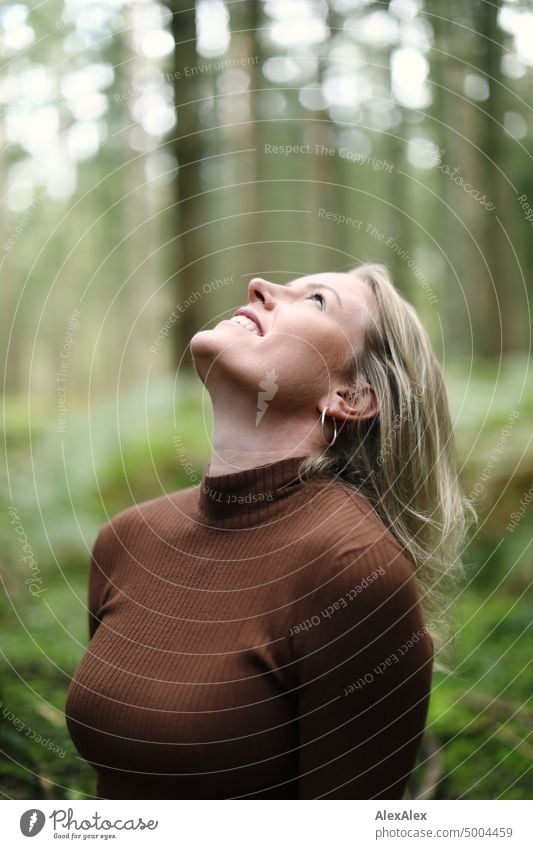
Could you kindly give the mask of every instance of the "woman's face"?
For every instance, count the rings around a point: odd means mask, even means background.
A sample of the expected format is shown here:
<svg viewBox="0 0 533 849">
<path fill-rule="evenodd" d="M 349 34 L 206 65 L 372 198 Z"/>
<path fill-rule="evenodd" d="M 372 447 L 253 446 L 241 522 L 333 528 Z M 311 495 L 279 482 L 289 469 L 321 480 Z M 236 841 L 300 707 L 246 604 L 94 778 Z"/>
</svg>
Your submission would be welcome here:
<svg viewBox="0 0 533 849">
<path fill-rule="evenodd" d="M 209 379 L 209 372 L 231 376 L 243 386 L 257 392 L 261 381 L 275 381 L 279 404 L 284 398 L 314 403 L 326 393 L 334 390 L 341 377 L 341 369 L 353 351 L 359 350 L 364 343 L 364 327 L 373 320 L 374 306 L 371 292 L 365 281 L 350 273 L 319 273 L 298 278 L 284 285 L 276 284 L 259 277 L 253 278 L 248 287 L 248 302 L 243 307 L 260 326 L 259 333 L 242 323 L 243 319 L 224 319 L 211 330 L 198 332 L 191 341 L 191 349 L 200 377 Z"/>
</svg>

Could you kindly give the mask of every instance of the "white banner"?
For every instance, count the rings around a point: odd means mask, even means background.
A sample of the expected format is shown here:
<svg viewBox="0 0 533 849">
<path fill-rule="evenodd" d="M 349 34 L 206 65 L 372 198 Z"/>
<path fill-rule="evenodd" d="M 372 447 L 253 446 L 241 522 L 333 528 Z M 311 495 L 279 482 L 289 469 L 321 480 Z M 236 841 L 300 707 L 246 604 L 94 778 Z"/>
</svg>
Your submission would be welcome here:
<svg viewBox="0 0 533 849">
<path fill-rule="evenodd" d="M 387 802 L 338 800 L 302 801 L 202 800 L 186 801 L 158 800 L 112 801 L 10 801 L 2 801 L 0 809 L 2 845 L 9 849 L 21 846 L 39 848 L 59 845 L 67 841 L 81 845 L 128 847 L 147 846 L 205 849 L 325 849 L 326 847 L 364 849 L 370 846 L 418 849 L 456 846 L 531 849 L 533 843 L 531 822 L 533 803 L 529 801 L 395 801 Z"/>
</svg>

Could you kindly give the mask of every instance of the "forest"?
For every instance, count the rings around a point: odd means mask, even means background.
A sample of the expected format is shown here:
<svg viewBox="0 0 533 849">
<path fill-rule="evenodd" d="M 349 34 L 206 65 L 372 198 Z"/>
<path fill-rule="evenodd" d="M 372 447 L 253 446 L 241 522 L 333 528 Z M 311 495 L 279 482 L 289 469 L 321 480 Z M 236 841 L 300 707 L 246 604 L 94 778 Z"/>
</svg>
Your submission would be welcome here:
<svg viewBox="0 0 533 849">
<path fill-rule="evenodd" d="M 401 293 L 418 309 L 444 371 L 451 406 L 463 487 L 479 516 L 465 552 L 466 580 L 449 606 L 456 620 L 453 669 L 435 673 L 426 735 L 410 789 L 412 799 L 530 799 L 533 792 L 531 684 L 533 446 L 532 441 L 531 300 L 533 293 L 533 3 L 529 0 L 202 0 L 186 3 L 149 0 L 7 0 L 0 7 L 0 134 L 2 145 L 0 236 L 3 461 L 0 468 L 0 578 L 0 790 L 5 799 L 81 799 L 95 797 L 95 772 L 77 753 L 66 731 L 64 693 L 87 645 L 87 575 L 91 548 L 102 523 L 125 507 L 199 482 L 209 457 L 212 417 L 208 396 L 193 368 L 188 341 L 198 329 L 211 327 L 247 301 L 247 284 L 255 274 L 281 284 L 312 272 L 345 271 L 367 261 L 385 263 Z"/>
</svg>

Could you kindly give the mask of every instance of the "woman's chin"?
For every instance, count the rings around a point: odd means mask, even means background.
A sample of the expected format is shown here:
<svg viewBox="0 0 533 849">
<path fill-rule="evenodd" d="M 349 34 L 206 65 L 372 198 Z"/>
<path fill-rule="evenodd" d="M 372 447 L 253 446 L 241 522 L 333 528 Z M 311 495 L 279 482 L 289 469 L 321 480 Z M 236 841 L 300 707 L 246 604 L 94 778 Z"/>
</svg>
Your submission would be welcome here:
<svg viewBox="0 0 533 849">
<path fill-rule="evenodd" d="M 190 345 L 192 353 L 205 354 L 209 353 L 220 352 L 222 346 L 226 346 L 234 344 L 240 345 L 242 339 L 254 335 L 244 333 L 242 328 L 237 325 L 233 325 L 229 320 L 223 320 L 211 329 L 198 331 L 191 339 Z"/>
<path fill-rule="evenodd" d="M 193 355 L 200 355 L 210 353 L 219 348 L 219 344 L 217 345 L 216 336 L 217 338 L 216 328 L 208 330 L 203 330 L 199 331 L 193 335 L 190 341 L 190 347 Z"/>
<path fill-rule="evenodd" d="M 201 360 L 205 363 L 212 363 L 215 358 L 220 361 L 226 351 L 229 355 L 238 354 L 239 358 L 241 355 L 240 343 L 234 330 L 228 322 L 218 324 L 214 328 L 207 330 L 202 330 L 193 335 L 190 342 L 190 348 L 192 356 L 195 361 Z"/>
</svg>

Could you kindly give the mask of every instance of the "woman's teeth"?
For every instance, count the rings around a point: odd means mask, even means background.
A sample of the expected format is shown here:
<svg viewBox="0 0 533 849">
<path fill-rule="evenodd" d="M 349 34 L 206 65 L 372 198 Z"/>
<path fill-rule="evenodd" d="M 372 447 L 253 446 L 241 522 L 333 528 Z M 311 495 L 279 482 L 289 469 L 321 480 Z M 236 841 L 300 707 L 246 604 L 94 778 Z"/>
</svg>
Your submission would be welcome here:
<svg viewBox="0 0 533 849">
<path fill-rule="evenodd" d="M 260 335 L 257 325 L 252 321 L 243 315 L 239 315 L 232 317 L 231 321 L 238 323 L 244 327 L 248 330 L 255 333 L 256 335 Z"/>
</svg>

